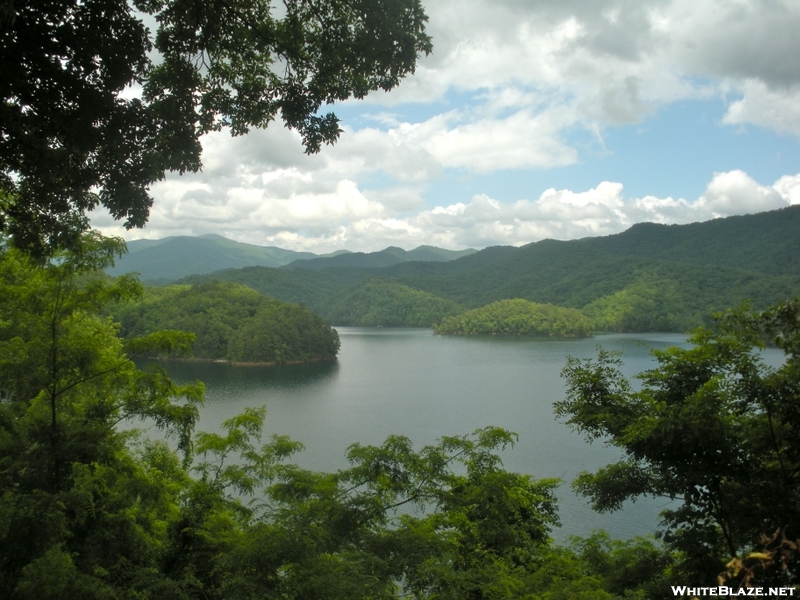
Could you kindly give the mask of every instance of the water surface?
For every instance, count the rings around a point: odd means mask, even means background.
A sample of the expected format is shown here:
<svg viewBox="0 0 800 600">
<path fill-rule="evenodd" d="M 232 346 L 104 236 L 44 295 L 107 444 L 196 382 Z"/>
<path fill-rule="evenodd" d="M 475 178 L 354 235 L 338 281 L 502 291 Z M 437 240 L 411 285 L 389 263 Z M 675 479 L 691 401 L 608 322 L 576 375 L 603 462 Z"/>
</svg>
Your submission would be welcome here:
<svg viewBox="0 0 800 600">
<path fill-rule="evenodd" d="M 343 454 L 350 443 L 379 444 L 390 434 L 407 435 L 418 446 L 435 442 L 440 436 L 465 434 L 488 425 L 504 427 L 519 434 L 519 444 L 502 454 L 506 468 L 540 477 L 558 477 L 565 482 L 558 491 L 562 526 L 554 535 L 561 540 L 602 527 L 621 539 L 655 532 L 659 512 L 667 503 L 662 499 L 645 499 L 626 505 L 623 511 L 606 515 L 594 513 L 583 498 L 575 497 L 568 485 L 581 470 L 593 470 L 618 458 L 619 452 L 598 442 L 591 445 L 553 417 L 552 403 L 563 398 L 565 381 L 559 376 L 568 355 L 583 358 L 596 357 L 597 345 L 625 353 L 624 373 L 631 376 L 655 365 L 649 350 L 675 345 L 686 346 L 686 336 L 674 334 L 608 334 L 586 339 L 562 339 L 435 336 L 427 329 L 401 329 L 337 327 L 343 345 L 336 362 L 272 367 L 239 367 L 216 363 L 165 362 L 170 376 L 179 381 L 200 379 L 207 384 L 206 403 L 201 412 L 200 430 L 216 430 L 221 422 L 250 406 L 266 406 L 268 412 L 264 433 L 286 434 L 303 443 L 307 449 L 295 457 L 298 465 L 317 470 L 334 470 L 347 466 Z"/>
</svg>

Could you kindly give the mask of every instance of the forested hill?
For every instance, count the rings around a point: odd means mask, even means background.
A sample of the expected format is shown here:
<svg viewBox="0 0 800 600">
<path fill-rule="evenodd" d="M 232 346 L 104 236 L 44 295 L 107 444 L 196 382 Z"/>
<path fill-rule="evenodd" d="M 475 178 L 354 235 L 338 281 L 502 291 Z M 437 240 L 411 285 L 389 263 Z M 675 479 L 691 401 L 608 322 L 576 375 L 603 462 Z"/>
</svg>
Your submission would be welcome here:
<svg viewBox="0 0 800 600">
<path fill-rule="evenodd" d="M 337 324 L 342 300 L 358 288 L 358 306 L 364 316 L 374 311 L 368 296 L 374 295 L 372 303 L 382 302 L 381 313 L 387 319 L 386 288 L 359 286 L 362 279 L 381 280 L 402 286 L 404 302 L 396 304 L 396 311 L 407 310 L 410 300 L 408 290 L 426 292 L 426 307 L 434 296 L 470 310 L 499 300 L 516 298 L 582 310 L 602 330 L 625 331 L 649 330 L 686 331 L 702 323 L 712 312 L 733 307 L 748 299 L 756 309 L 800 294 L 800 206 L 775 211 L 688 225 L 638 225 L 618 235 L 570 241 L 545 240 L 520 247 L 491 247 L 451 262 L 407 262 L 384 268 L 330 268 L 318 270 L 253 268 L 216 273 L 214 277 L 236 281 L 283 300 L 304 303 Z M 348 322 L 357 323 L 360 318 L 354 308 L 346 313 Z"/>
<path fill-rule="evenodd" d="M 315 254 L 304 252 L 296 252 L 275 247 L 265 247 L 237 242 L 217 235 L 207 235 L 199 237 L 176 236 L 155 240 L 138 240 L 127 243 L 128 253 L 116 262 L 116 266 L 107 270 L 108 274 L 115 275 L 138 271 L 143 281 L 172 281 L 193 274 L 204 274 L 227 268 L 239 268 L 252 265 L 272 267 L 278 267 L 298 259 L 309 258 L 317 258 Z"/>
<path fill-rule="evenodd" d="M 262 246 L 237 242 L 218 235 L 209 234 L 197 237 L 187 236 L 174 236 L 156 240 L 135 240 L 127 244 L 128 254 L 119 259 L 114 267 L 106 270 L 111 275 L 138 272 L 143 281 L 158 284 L 170 283 L 190 275 L 201 275 L 225 269 L 235 269 L 253 266 L 298 268 L 315 270 L 332 267 L 346 266 L 376 268 L 411 261 L 449 261 L 477 252 L 473 249 L 455 251 L 429 246 L 422 246 L 410 251 L 395 247 L 389 247 L 379 252 L 367 253 L 354 253 L 347 250 L 339 250 L 329 254 L 319 255 L 308 252 L 297 252 L 272 246 Z"/>
<path fill-rule="evenodd" d="M 273 300 L 247 287 L 228 282 L 207 282 L 198 286 L 173 286 L 148 288 L 144 298 L 137 302 L 112 305 L 109 311 L 120 324 L 120 336 L 128 338 L 145 336 L 161 330 L 180 330 L 195 334 L 196 339 L 192 348 L 193 356 L 198 358 L 250 363 L 287 363 L 335 359 L 339 348 L 338 334 L 323 319 L 304 306 Z"/>
<path fill-rule="evenodd" d="M 571 254 L 588 254 L 597 252 L 624 257 L 635 257 L 701 265 L 716 265 L 769 274 L 800 276 L 800 205 L 751 215 L 736 216 L 683 225 L 666 225 L 650 223 L 640 223 L 619 234 L 568 241 L 545 240 L 517 248 L 508 246 L 491 247 L 447 265 L 409 265 L 394 272 L 445 276 L 472 272 L 500 263 L 520 263 L 521 270 L 526 270 L 532 260 L 555 258 L 559 260 Z"/>
<path fill-rule="evenodd" d="M 369 253 L 356 252 L 339 254 L 335 256 L 296 260 L 286 265 L 286 269 L 307 269 L 318 270 L 336 267 L 379 268 L 412 261 L 435 262 L 445 262 L 454 260 L 478 252 L 474 249 L 469 249 L 458 251 L 448 250 L 431 246 L 420 246 L 410 251 L 397 247 L 389 247 L 381 251 Z"/>
<path fill-rule="evenodd" d="M 635 225 L 623 233 L 601 238 L 584 238 L 581 242 L 595 248 L 623 256 L 635 256 L 701 264 L 711 264 L 780 275 L 800 276 L 800 205 L 778 210 L 743 216 L 736 216 L 699 223 L 684 225 L 666 225 L 643 223 Z"/>
</svg>

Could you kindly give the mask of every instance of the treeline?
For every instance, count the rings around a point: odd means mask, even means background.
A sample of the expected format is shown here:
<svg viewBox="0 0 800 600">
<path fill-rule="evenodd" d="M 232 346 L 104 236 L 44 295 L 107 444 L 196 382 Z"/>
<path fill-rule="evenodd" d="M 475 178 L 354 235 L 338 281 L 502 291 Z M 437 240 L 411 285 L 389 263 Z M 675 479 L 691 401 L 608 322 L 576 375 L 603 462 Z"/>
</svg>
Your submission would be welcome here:
<svg viewBox="0 0 800 600">
<path fill-rule="evenodd" d="M 120 335 L 125 338 L 139 337 L 160 330 L 180 330 L 194 334 L 196 338 L 192 349 L 193 357 L 253 363 L 284 363 L 334 359 L 339 349 L 339 336 L 326 321 L 304 306 L 273 300 L 248 287 L 228 282 L 211 281 L 195 286 L 184 285 L 159 288 L 148 287 L 141 301 L 113 305 L 110 309 L 113 316 L 120 324 Z"/>
<path fill-rule="evenodd" d="M 576 337 L 590 336 L 595 328 L 594 322 L 576 309 L 558 307 L 548 304 L 539 304 L 521 299 L 514 299 L 495 302 L 483 307 L 466 312 L 460 315 L 445 318 L 438 325 L 434 325 L 434 331 L 440 334 L 463 335 L 487 334 L 496 335 L 518 335 Z"/>
<path fill-rule="evenodd" d="M 431 327 L 446 317 L 464 312 L 463 307 L 451 301 L 394 282 L 382 280 L 368 280 L 358 284 L 338 301 L 327 313 L 328 318 L 337 324 L 344 325 L 397 327 Z"/>
<path fill-rule="evenodd" d="M 500 300 L 519 299 L 581 310 L 602 331 L 667 331 L 684 332 L 709 322 L 711 314 L 749 302 L 753 308 L 763 308 L 800 293 L 800 263 L 792 258 L 800 244 L 800 206 L 781 210 L 684 226 L 638 225 L 616 236 L 570 241 L 545 240 L 522 247 L 492 247 L 450 262 L 407 262 L 384 268 L 273 269 L 256 267 L 218 272 L 213 276 L 246 285 L 277 299 L 303 303 L 335 324 L 418 324 L 426 326 L 433 316 L 452 316 L 456 306 L 468 311 Z M 185 281 L 197 284 L 209 278 L 193 277 Z M 773 236 L 772 229 L 782 232 Z"/>
</svg>

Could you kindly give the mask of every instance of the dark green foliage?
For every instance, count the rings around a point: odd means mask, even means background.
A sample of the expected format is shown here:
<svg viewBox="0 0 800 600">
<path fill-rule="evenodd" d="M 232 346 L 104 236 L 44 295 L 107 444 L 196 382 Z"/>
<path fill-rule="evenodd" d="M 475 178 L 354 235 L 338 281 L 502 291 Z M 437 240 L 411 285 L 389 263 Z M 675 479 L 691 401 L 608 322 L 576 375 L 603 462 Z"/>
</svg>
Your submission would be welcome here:
<svg viewBox="0 0 800 600">
<path fill-rule="evenodd" d="M 120 334 L 124 337 L 138 336 L 164 329 L 188 331 L 197 337 L 192 351 L 197 358 L 231 360 L 241 362 L 302 362 L 312 360 L 329 360 L 335 358 L 339 348 L 338 334 L 324 320 L 305 307 L 272 300 L 247 287 L 228 282 L 211 281 L 197 286 L 175 286 L 148 289 L 142 302 L 120 305 L 112 308 L 112 313 L 121 324 Z"/>
<path fill-rule="evenodd" d="M 735 216 L 687 225 L 663 225 L 651 223 L 636 224 L 623 233 L 605 238 L 581 240 L 586 244 L 622 256 L 632 256 L 666 260 L 674 262 L 722 266 L 775 275 L 800 276 L 800 238 L 797 233 L 800 222 L 800 206 L 791 206 L 787 208 L 750 215 Z"/>
<path fill-rule="evenodd" d="M 800 279 L 794 277 L 774 276 L 725 268 L 660 262 L 633 270 L 624 286 L 617 291 L 603 296 L 583 306 L 582 310 L 598 322 L 598 329 L 610 331 L 669 331 L 686 332 L 702 324 L 710 324 L 710 315 L 721 310 L 737 306 L 745 301 L 750 301 L 754 307 L 763 308 L 797 294 L 800 289 Z"/>
<path fill-rule="evenodd" d="M 337 325 L 379 326 L 390 327 L 428 327 L 448 316 L 463 312 L 464 308 L 450 301 L 395 283 L 379 280 L 367 280 L 349 291 L 328 313 L 330 320 Z"/>
<path fill-rule="evenodd" d="M 313 360 L 329 360 L 335 358 L 339 348 L 339 339 L 337 333 L 320 317 L 302 305 L 273 302 L 261 307 L 249 321 L 239 327 L 229 342 L 229 358 L 234 361 L 247 362 L 303 362 Z"/>
<path fill-rule="evenodd" d="M 173 452 L 164 455 L 159 470 L 154 463 L 143 462 L 126 448 L 127 435 L 115 431 L 121 420 L 144 418 L 175 437 L 187 460 L 191 454 L 191 438 L 203 385 L 175 386 L 157 366 L 146 372 L 138 371 L 125 353 L 111 321 L 97 316 L 99 309 L 109 301 L 135 297 L 141 289 L 130 277 L 112 281 L 95 273 L 109 264 L 124 246 L 121 240 L 104 240 L 93 234 L 82 238 L 79 254 L 61 254 L 42 267 L 20 253 L 5 249 L 0 252 L 0 505 L 0 595 L 4 598 L 107 598 L 156 586 L 162 578 L 158 571 L 157 548 L 162 544 L 163 524 L 170 518 L 174 496 L 161 477 L 168 468 L 181 471 L 181 463 Z M 185 348 L 191 341 L 186 334 L 163 334 L 133 341 L 131 345 L 141 351 Z"/>
<path fill-rule="evenodd" d="M 318 271 L 299 269 L 274 269 L 262 267 L 246 267 L 241 269 L 234 269 L 216 272 L 211 276 L 193 276 L 182 279 L 178 283 L 197 284 L 213 280 L 230 281 L 251 287 L 263 294 L 285 302 L 302 303 L 323 316 L 350 286 L 371 274 L 370 270 L 343 268 Z"/>
<path fill-rule="evenodd" d="M 520 299 L 495 301 L 483 307 L 466 312 L 457 316 L 447 317 L 434 327 L 435 332 L 441 334 L 470 335 L 480 334 L 487 335 L 521 335 L 575 337 L 591 335 L 595 324 L 578 310 L 553 306 L 548 304 L 539 304 Z"/>
<path fill-rule="evenodd" d="M 147 220 L 151 203 L 147 187 L 170 171 L 197 171 L 201 166 L 201 136 L 228 126 L 234 136 L 246 133 L 250 127 L 265 127 L 276 118 L 298 131 L 308 152 L 318 152 L 322 145 L 335 142 L 341 131 L 334 113 L 320 114 L 323 105 L 395 87 L 403 77 L 414 71 L 418 56 L 432 49 L 425 31 L 426 16 L 418 0 L 350 0 L 339 2 L 284 2 L 280 14 L 269 0 L 218 1 L 214 0 L 16 0 L 3 3 L 0 16 L 3 75 L 0 85 L 0 230 L 12 233 L 16 245 L 43 253 L 49 249 L 77 243 L 77 235 L 87 227 L 85 212 L 101 204 L 128 227 L 142 227 Z M 129 86 L 141 84 L 142 97 L 130 99 L 122 95 Z M 142 22 L 143 13 L 157 26 L 151 33 Z"/>
<path fill-rule="evenodd" d="M 749 297 L 758 307 L 765 307 L 800 290 L 800 279 L 767 275 L 726 268 L 671 262 L 635 257 L 622 257 L 576 242 L 544 241 L 521 248 L 508 260 L 471 272 L 450 275 L 443 271 L 435 275 L 401 274 L 397 266 L 382 273 L 408 285 L 472 307 L 507 298 L 519 298 L 581 309 L 591 303 L 616 294 L 643 281 L 646 285 L 675 290 L 668 297 L 659 300 L 658 312 L 651 310 L 635 321 L 646 330 L 654 330 L 661 321 L 672 324 L 671 330 L 683 331 L 703 323 L 703 316 L 738 304 Z M 635 303 L 625 310 L 635 309 Z M 457 262 L 473 259 L 469 257 Z"/>
<path fill-rule="evenodd" d="M 627 541 L 613 540 L 605 532 L 599 531 L 586 538 L 571 538 L 572 548 L 588 568 L 588 573 L 603 580 L 603 588 L 615 597 L 636 598 L 665 598 L 674 597 L 669 585 L 677 580 L 678 576 L 670 572 L 675 560 L 673 555 L 649 539 L 637 538 Z"/>
<path fill-rule="evenodd" d="M 659 366 L 640 375 L 641 389 L 637 392 L 619 372 L 620 357 L 602 351 L 595 362 L 570 359 L 563 373 L 567 380 L 567 399 L 556 404 L 556 414 L 590 439 L 601 438 L 622 449 L 625 458 L 594 473 L 583 473 L 574 484 L 581 493 L 591 497 L 597 510 L 617 510 L 623 501 L 643 495 L 663 496 L 679 502 L 663 512 L 664 541 L 682 553 L 684 574 L 698 584 L 711 585 L 730 558 L 757 546 L 760 538 L 781 529 L 793 540 L 800 530 L 800 415 L 797 398 L 800 387 L 800 302 L 796 300 L 762 312 L 737 311 L 721 316 L 714 330 L 699 329 L 692 339 L 693 348 L 653 351 Z M 785 352 L 785 363 L 777 368 L 765 367 L 758 352 L 767 339 Z M 789 572 L 782 577 L 797 577 Z"/>
</svg>

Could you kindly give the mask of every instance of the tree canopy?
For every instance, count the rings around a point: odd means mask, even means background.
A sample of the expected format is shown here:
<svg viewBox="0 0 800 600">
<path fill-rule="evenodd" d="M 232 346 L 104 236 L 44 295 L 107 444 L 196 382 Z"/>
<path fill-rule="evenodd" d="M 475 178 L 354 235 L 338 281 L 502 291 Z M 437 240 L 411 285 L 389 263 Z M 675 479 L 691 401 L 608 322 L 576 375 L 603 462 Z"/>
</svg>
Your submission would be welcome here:
<svg viewBox="0 0 800 600">
<path fill-rule="evenodd" d="M 448 316 L 463 312 L 464 308 L 451 301 L 396 283 L 383 280 L 365 280 L 357 285 L 329 310 L 330 321 L 338 325 L 376 326 L 383 327 L 428 327 Z"/>
<path fill-rule="evenodd" d="M 323 144 L 333 143 L 341 133 L 334 113 L 319 114 L 325 104 L 395 87 L 403 76 L 413 72 L 418 55 L 431 51 L 431 42 L 425 31 L 426 16 L 419 0 L 286 0 L 279 6 L 269 0 L 13 0 L 0 3 L 0 229 L 10 233 L 17 245 L 39 253 L 73 243 L 86 225 L 86 212 L 101 205 L 129 228 L 144 226 L 152 203 L 147 187 L 170 171 L 197 171 L 201 166 L 201 135 L 224 128 L 239 136 L 252 127 L 264 127 L 277 118 L 300 133 L 307 152 L 318 152 Z"/>
<path fill-rule="evenodd" d="M 624 458 L 593 473 L 583 473 L 574 484 L 580 492 L 590 497 L 596 510 L 618 510 L 624 502 L 645 494 L 674 500 L 662 514 L 665 542 L 682 553 L 684 573 L 698 585 L 710 585 L 730 560 L 770 541 L 780 554 L 781 534 L 791 541 L 800 538 L 800 412 L 798 402 L 800 383 L 800 301 L 796 300 L 762 312 L 736 311 L 721 317 L 715 329 L 700 329 L 692 338 L 693 348 L 654 351 L 658 366 L 639 375 L 641 386 L 634 386 L 620 373 L 621 357 L 602 351 L 596 361 L 570 359 L 563 373 L 567 381 L 567 398 L 556 405 L 556 413 L 591 440 L 600 438 L 623 450 Z M 771 585 L 796 583 L 800 556 L 795 548 L 772 562 Z M 765 365 L 760 354 L 766 340 L 784 351 L 784 363 L 773 367 Z"/>
<path fill-rule="evenodd" d="M 335 359 L 340 345 L 337 332 L 325 321 L 305 306 L 277 301 L 267 297 L 250 288 L 230 282 L 211 281 L 197 286 L 172 286 L 161 288 L 148 288 L 140 301 L 117 303 L 110 307 L 111 313 L 120 323 L 120 335 L 126 338 L 146 335 L 162 330 L 180 330 L 194 334 L 193 356 L 206 359 L 218 359 L 249 363 L 280 363 Z"/>
</svg>

